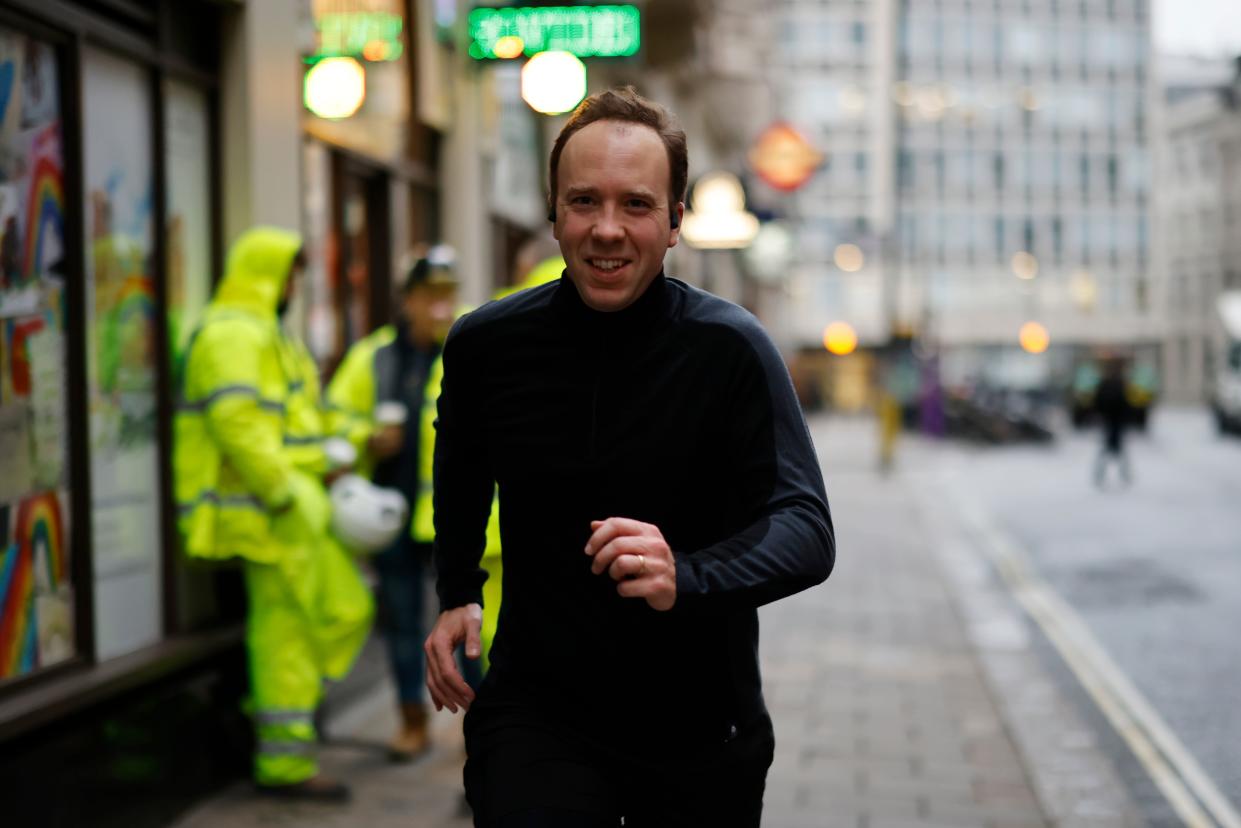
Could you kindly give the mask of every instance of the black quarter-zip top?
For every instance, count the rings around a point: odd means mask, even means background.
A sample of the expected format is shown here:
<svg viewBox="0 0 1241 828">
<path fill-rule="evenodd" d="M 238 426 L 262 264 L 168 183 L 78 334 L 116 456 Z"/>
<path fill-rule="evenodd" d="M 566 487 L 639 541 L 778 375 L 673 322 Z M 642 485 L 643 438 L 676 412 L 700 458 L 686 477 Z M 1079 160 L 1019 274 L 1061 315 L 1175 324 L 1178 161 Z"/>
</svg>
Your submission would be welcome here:
<svg viewBox="0 0 1241 828">
<path fill-rule="evenodd" d="M 484 306 L 459 320 L 445 345 L 435 458 L 435 511 L 438 590 L 443 609 L 481 601 L 481 556 L 494 483 L 498 485 L 504 569 L 503 599 L 489 676 L 470 713 L 500 708 L 546 715 L 615 745 L 680 754 L 727 738 L 730 728 L 764 714 L 758 666 L 758 607 L 823 581 L 835 563 L 834 533 L 819 465 L 784 363 L 756 319 L 741 308 L 661 274 L 631 306 L 610 314 L 586 307 L 568 277 Z M 629 517 L 658 526 L 676 557 L 677 599 L 672 611 L 656 612 L 641 599 L 621 598 L 608 575 L 594 575 L 584 551 L 592 519 Z M 631 710 L 635 700 L 650 700 L 640 721 L 606 711 Z"/>
</svg>

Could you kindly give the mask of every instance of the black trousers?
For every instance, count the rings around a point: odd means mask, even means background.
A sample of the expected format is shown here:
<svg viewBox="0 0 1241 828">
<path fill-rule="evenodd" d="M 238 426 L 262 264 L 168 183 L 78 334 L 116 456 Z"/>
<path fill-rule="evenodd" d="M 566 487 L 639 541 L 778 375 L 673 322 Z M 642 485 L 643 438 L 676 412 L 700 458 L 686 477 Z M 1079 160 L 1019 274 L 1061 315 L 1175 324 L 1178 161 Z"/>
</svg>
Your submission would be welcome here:
<svg viewBox="0 0 1241 828">
<path fill-rule="evenodd" d="M 476 828 L 677 828 L 700 825 L 715 828 L 759 828 L 766 775 L 773 758 L 774 741 L 769 717 L 763 715 L 728 739 L 698 751 L 682 762 L 662 756 L 635 756 L 546 723 L 511 719 L 500 722 L 467 722 L 468 759 L 464 773 L 466 796 L 474 812 Z"/>
</svg>

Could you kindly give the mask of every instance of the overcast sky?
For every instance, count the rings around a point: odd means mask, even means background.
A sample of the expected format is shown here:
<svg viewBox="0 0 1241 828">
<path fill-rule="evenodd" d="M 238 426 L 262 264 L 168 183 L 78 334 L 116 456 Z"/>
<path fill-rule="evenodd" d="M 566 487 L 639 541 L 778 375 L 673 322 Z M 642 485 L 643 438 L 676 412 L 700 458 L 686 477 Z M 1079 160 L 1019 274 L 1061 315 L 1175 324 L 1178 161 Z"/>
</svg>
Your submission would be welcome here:
<svg viewBox="0 0 1241 828">
<path fill-rule="evenodd" d="M 1241 55 L 1241 0 L 1154 0 L 1154 36 L 1157 47 L 1162 52 L 1177 54 L 1192 54 L 1208 56 Z"/>
</svg>

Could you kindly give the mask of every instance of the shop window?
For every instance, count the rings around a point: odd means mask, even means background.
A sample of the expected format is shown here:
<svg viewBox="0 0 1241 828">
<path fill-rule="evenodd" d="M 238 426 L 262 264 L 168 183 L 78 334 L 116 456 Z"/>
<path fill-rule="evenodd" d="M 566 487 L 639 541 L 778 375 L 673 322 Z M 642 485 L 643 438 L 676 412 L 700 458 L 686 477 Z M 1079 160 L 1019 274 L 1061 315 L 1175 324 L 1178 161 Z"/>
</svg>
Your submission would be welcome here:
<svg viewBox="0 0 1241 828">
<path fill-rule="evenodd" d="M 70 442 L 67 421 L 65 289 L 65 200 L 62 107 L 59 95 L 59 66 L 52 46 L 0 26 L 0 463 L 4 464 L 0 479 L 0 683 L 67 661 L 77 653 L 74 589 L 71 576 L 68 451 Z"/>
<path fill-rule="evenodd" d="M 82 52 L 82 95 L 84 111 L 84 168 L 86 199 L 86 299 L 91 475 L 96 655 L 103 660 L 158 642 L 162 627 L 161 528 L 158 479 L 156 306 L 152 268 L 153 237 L 151 95 L 148 72 L 138 65 L 93 48 Z"/>
<path fill-rule="evenodd" d="M 172 346 L 175 365 L 190 333 L 200 320 L 211 293 L 212 279 L 210 180 L 204 159 L 210 158 L 210 126 L 207 96 L 201 89 L 178 81 L 169 81 L 164 84 L 165 122 L 166 217 L 165 224 L 169 340 Z"/>
</svg>

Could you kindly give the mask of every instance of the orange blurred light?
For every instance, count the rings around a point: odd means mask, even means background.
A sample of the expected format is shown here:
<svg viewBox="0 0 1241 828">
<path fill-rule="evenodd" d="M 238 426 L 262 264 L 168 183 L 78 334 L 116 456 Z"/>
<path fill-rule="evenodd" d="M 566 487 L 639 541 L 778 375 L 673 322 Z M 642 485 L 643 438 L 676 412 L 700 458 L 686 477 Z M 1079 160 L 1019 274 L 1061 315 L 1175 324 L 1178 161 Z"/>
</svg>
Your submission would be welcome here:
<svg viewBox="0 0 1241 828">
<path fill-rule="evenodd" d="M 383 61 L 388 55 L 389 48 L 387 42 L 380 40 L 371 40 L 365 44 L 362 51 L 362 55 L 365 60 L 374 62 Z"/>
<path fill-rule="evenodd" d="M 1029 321 L 1022 326 L 1019 333 L 1019 340 L 1022 348 L 1027 352 L 1033 354 L 1041 354 L 1048 349 L 1050 342 L 1050 337 L 1046 328 L 1040 323 Z"/>
<path fill-rule="evenodd" d="M 857 347 L 857 335 L 852 326 L 844 322 L 833 322 L 824 329 L 823 342 L 826 349 L 832 354 L 841 356 L 851 354 Z"/>
<path fill-rule="evenodd" d="M 520 36 L 510 35 L 499 38 L 496 42 L 493 48 L 493 53 L 497 58 L 506 59 L 516 58 L 522 54 L 525 48 L 524 40 Z"/>
</svg>

